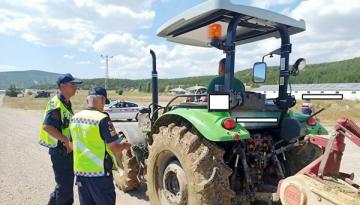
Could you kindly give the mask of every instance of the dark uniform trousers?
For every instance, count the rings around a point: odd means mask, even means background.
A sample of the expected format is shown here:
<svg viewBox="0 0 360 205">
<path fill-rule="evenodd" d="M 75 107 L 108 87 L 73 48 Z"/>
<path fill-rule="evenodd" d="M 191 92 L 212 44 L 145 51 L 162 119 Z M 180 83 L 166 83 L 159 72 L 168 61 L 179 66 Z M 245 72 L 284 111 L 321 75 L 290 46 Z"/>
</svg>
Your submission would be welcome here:
<svg viewBox="0 0 360 205">
<path fill-rule="evenodd" d="M 69 205 L 73 204 L 74 199 L 73 194 L 74 177 L 73 166 L 73 153 L 67 154 L 64 147 L 59 146 L 56 148 L 49 148 L 49 152 L 53 166 L 54 175 L 55 175 L 56 186 L 54 192 L 50 196 L 49 205 Z"/>
<path fill-rule="evenodd" d="M 109 176 L 95 177 L 91 177 L 77 176 L 76 183 L 78 187 L 79 196 L 80 204 L 83 205 L 115 205 L 116 198 L 115 189 L 113 182 L 113 176 L 111 175 Z"/>
</svg>

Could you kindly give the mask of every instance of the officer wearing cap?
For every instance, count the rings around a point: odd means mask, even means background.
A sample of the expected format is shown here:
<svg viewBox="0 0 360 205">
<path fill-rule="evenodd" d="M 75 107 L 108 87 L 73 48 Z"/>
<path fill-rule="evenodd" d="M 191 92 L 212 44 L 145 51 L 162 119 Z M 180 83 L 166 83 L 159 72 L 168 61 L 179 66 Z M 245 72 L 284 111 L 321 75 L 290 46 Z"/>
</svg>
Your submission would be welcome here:
<svg viewBox="0 0 360 205">
<path fill-rule="evenodd" d="M 48 103 L 46 107 L 41 130 L 39 136 L 39 144 L 49 148 L 49 153 L 52 163 L 56 185 L 54 192 L 50 196 L 48 204 L 51 205 L 67 205 L 73 203 L 73 187 L 74 181 L 72 148 L 70 138 L 69 122 L 73 114 L 70 98 L 75 95 L 77 88 L 77 84 L 83 83 L 81 81 L 76 79 L 70 74 L 63 74 L 58 77 L 57 82 L 59 91 L 57 95 L 52 98 Z"/>
<path fill-rule="evenodd" d="M 117 168 L 116 160 L 114 154 L 130 148 L 130 144 L 124 142 L 122 143 L 108 115 L 103 112 L 104 105 L 110 101 L 107 98 L 107 93 L 105 89 L 101 87 L 90 88 L 87 100 L 88 108 L 74 115 L 70 124 L 70 130 L 73 142 L 74 168 L 74 172 L 77 177 L 76 180 L 76 184 L 78 188 L 80 203 L 82 205 L 94 204 L 103 205 L 114 205 L 116 200 L 115 189 L 113 182 L 112 170 Z"/>
</svg>

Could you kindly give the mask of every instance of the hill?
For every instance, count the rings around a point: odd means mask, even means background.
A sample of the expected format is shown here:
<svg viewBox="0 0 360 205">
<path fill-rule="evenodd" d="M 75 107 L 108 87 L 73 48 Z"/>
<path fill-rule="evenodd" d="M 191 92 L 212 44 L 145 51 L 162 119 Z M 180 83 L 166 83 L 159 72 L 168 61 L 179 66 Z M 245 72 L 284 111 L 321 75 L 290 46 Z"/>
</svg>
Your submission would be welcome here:
<svg viewBox="0 0 360 205">
<path fill-rule="evenodd" d="M 308 65 L 301 71 L 299 75 L 291 78 L 291 83 L 295 84 L 298 83 L 306 84 L 317 83 L 360 83 L 360 57 L 357 58 L 334 62 Z M 171 79 L 159 79 L 159 88 L 160 92 L 166 91 L 172 88 L 175 88 L 180 86 L 184 88 L 192 86 L 196 84 L 206 86 L 216 76 L 202 76 Z M 138 80 L 116 79 L 109 79 L 109 88 L 114 89 L 138 89 L 142 91 L 148 90 L 151 82 L 151 79 Z M 268 67 L 267 76 L 265 84 L 277 84 L 278 82 L 279 67 Z M 252 69 L 246 69 L 235 73 L 236 77 L 248 85 L 252 85 Z M 90 79 L 88 80 L 84 80 L 83 88 L 87 88 L 91 85 L 104 85 L 104 79 Z M 259 84 L 255 85 L 259 87 Z"/>
<path fill-rule="evenodd" d="M 360 83 L 360 57 L 357 58 L 335 62 L 307 65 L 305 69 L 301 71 L 299 75 L 291 78 L 291 83 L 305 83 L 303 84 L 312 83 Z M 5 89 L 12 83 L 18 86 L 28 88 L 28 87 L 44 89 L 51 87 L 52 88 L 56 88 L 55 81 L 59 74 L 40 71 L 19 71 L 17 72 L 0 72 L 0 89 Z M 159 88 L 160 92 L 168 91 L 169 89 L 178 87 L 180 86 L 184 88 L 196 85 L 200 85 L 207 86 L 208 84 L 215 75 L 211 76 L 203 76 L 169 79 L 159 79 Z M 124 79 L 109 79 L 109 88 L 112 89 L 135 90 L 145 91 L 145 92 L 150 90 L 151 79 L 134 80 Z M 278 67 L 269 67 L 265 84 L 277 84 L 279 71 Z M 252 84 L 252 69 L 247 69 L 235 73 L 235 76 L 243 82 L 247 84 Z M 81 86 L 82 89 L 87 89 L 92 85 L 104 85 L 104 79 L 98 78 L 100 79 L 83 79 L 84 83 Z M 151 71 L 149 70 L 149 76 Z"/>
<path fill-rule="evenodd" d="M 307 65 L 304 70 L 302 70 L 298 76 L 291 78 L 291 83 L 296 84 L 331 83 L 360 83 L 360 57 L 352 59 L 334 62 L 317 64 Z M 266 84 L 277 84 L 278 74 L 278 69 L 270 69 L 269 68 L 270 72 L 268 72 Z"/>
<path fill-rule="evenodd" d="M 0 89 L 7 89 L 10 85 L 14 85 L 19 88 L 28 88 L 32 86 L 48 84 L 51 84 L 55 82 L 59 74 L 55 73 L 48 72 L 35 70 L 29 70 L 27 71 L 18 71 L 0 72 Z"/>
</svg>

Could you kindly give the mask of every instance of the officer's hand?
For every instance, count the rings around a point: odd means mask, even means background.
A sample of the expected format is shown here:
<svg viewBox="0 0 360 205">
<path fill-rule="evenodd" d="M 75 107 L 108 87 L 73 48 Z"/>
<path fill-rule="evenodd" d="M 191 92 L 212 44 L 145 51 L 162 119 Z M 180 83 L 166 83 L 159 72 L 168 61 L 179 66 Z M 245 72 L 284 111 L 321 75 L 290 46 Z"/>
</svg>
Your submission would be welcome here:
<svg viewBox="0 0 360 205">
<path fill-rule="evenodd" d="M 121 144 L 123 150 L 127 150 L 126 151 L 130 149 L 131 148 L 131 144 L 127 142 L 125 142 Z"/>
<path fill-rule="evenodd" d="M 67 153 L 68 153 L 72 152 L 73 148 L 72 143 L 68 140 L 66 140 L 65 143 Z"/>
<path fill-rule="evenodd" d="M 119 153 L 123 151 L 123 150 L 127 150 L 126 151 L 130 149 L 131 145 L 130 143 L 124 142 L 123 142 L 119 144 L 115 141 L 113 142 L 108 144 L 108 145 L 110 149 L 113 153 Z"/>
</svg>

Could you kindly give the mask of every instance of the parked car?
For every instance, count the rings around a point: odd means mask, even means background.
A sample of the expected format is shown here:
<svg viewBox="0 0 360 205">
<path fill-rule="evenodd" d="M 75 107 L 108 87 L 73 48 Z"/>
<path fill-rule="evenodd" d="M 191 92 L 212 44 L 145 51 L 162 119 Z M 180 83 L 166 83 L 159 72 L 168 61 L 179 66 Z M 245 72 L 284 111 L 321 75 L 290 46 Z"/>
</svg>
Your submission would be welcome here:
<svg viewBox="0 0 360 205">
<path fill-rule="evenodd" d="M 135 103 L 126 101 L 114 101 L 109 104 L 105 105 L 104 111 L 108 113 L 112 121 L 113 120 L 121 120 L 125 119 L 129 121 L 132 121 L 133 119 L 137 120 L 136 117 L 136 116 L 140 109 L 144 108 L 139 106 Z"/>
<path fill-rule="evenodd" d="M 33 97 L 37 98 L 41 98 L 44 97 L 42 98 L 50 97 L 50 92 L 44 91 L 37 91 L 36 95 Z"/>
<path fill-rule="evenodd" d="M 197 94 L 195 95 L 207 94 L 207 89 L 205 88 L 197 88 L 199 89 L 190 90 L 188 94 Z M 196 97 L 188 97 L 186 98 L 186 102 L 198 102 L 202 101 L 202 97 L 198 96 Z"/>
</svg>

